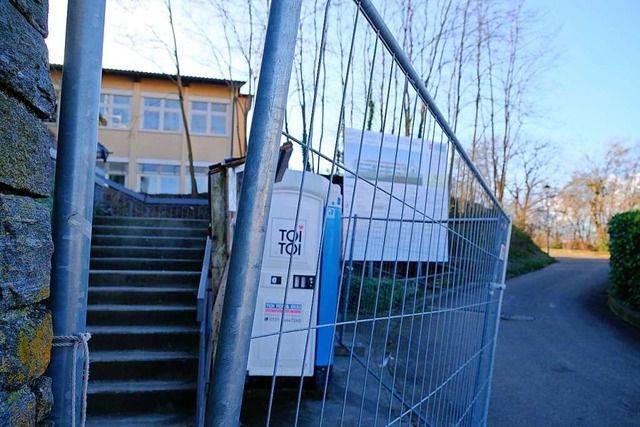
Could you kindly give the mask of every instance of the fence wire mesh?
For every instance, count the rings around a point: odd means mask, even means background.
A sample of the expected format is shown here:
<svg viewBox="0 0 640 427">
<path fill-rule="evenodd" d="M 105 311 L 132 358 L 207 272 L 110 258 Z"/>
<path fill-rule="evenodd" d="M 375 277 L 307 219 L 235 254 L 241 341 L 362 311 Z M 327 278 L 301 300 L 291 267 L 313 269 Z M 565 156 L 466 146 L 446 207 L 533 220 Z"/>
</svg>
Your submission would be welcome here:
<svg viewBox="0 0 640 427">
<path fill-rule="evenodd" d="M 241 419 L 243 425 L 427 425 L 483 425 L 486 420 L 495 342 L 503 287 L 510 222 L 426 91 L 425 85 L 370 2 L 310 2 L 304 5 L 298 34 L 297 43 L 283 138 L 295 147 L 290 169 L 274 189 L 253 329 Z"/>
</svg>

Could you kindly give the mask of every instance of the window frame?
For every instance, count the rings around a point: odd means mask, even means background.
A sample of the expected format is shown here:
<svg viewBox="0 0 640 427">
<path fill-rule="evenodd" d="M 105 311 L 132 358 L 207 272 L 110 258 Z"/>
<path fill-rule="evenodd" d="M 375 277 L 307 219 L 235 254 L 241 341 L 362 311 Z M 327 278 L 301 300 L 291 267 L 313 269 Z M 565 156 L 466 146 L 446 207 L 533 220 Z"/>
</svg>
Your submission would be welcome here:
<svg viewBox="0 0 640 427">
<path fill-rule="evenodd" d="M 126 90 L 111 89 L 105 88 L 107 89 L 101 89 L 100 94 L 100 103 L 99 110 L 103 108 L 102 96 L 105 95 L 112 97 L 115 96 L 124 96 L 129 97 L 130 101 L 128 106 L 129 110 L 129 123 L 125 126 L 120 127 L 114 126 L 109 125 L 110 121 L 109 121 L 108 117 L 104 117 L 107 119 L 107 124 L 106 126 L 99 124 L 99 129 L 107 130 L 111 130 L 130 131 L 133 126 L 133 109 L 134 99 L 133 92 Z M 118 107 L 125 104 L 114 104 L 113 102 L 108 102 L 109 110 L 110 112 L 113 107 Z"/>
<path fill-rule="evenodd" d="M 142 92 L 140 95 L 140 117 L 139 132 L 147 132 L 171 134 L 181 134 L 184 132 L 180 105 L 175 109 L 169 109 L 169 112 L 177 112 L 179 116 L 178 122 L 179 126 L 179 130 L 164 130 L 164 116 L 167 110 L 164 102 L 168 100 L 180 102 L 178 95 L 155 92 Z M 144 112 L 149 108 L 144 105 L 146 99 L 152 99 L 159 100 L 161 104 L 160 107 L 152 107 L 151 111 L 157 111 L 159 114 L 158 129 L 145 129 L 145 121 Z"/>
<path fill-rule="evenodd" d="M 231 135 L 231 126 L 233 125 L 231 122 L 231 110 L 233 107 L 231 100 L 227 98 L 194 96 L 189 96 L 189 130 L 192 135 L 202 137 L 206 137 L 229 138 Z M 211 116 L 225 116 L 225 134 L 218 134 L 210 132 L 211 126 Z M 194 112 L 198 115 L 204 115 L 206 118 L 206 128 L 208 130 L 203 133 L 194 131 L 192 126 Z M 207 103 L 207 109 L 206 114 L 200 114 L 205 111 L 193 110 L 193 102 L 198 102 Z M 226 106 L 226 111 L 223 113 L 212 111 L 211 104 L 221 104 Z"/>
<path fill-rule="evenodd" d="M 204 178 L 204 184 L 203 188 L 197 187 L 201 194 L 203 189 L 207 192 L 209 183 L 209 175 L 208 171 L 211 164 L 207 162 L 194 161 L 194 168 L 200 168 L 204 169 L 204 173 L 196 173 L 196 181 L 198 177 Z M 190 185 L 191 185 L 190 178 L 190 173 L 189 162 L 187 161 L 184 165 L 185 170 L 184 177 L 185 182 L 183 194 L 190 194 L 191 190 Z"/>
<path fill-rule="evenodd" d="M 151 195 L 160 194 L 180 194 L 180 182 L 181 166 L 180 162 L 176 161 L 156 159 L 138 159 L 136 163 L 137 167 L 136 176 L 137 174 L 136 183 L 136 191 L 142 193 L 142 183 L 141 181 L 143 176 L 152 176 L 158 179 L 154 192 L 143 193 Z M 162 176 L 178 178 L 177 179 L 176 193 L 164 193 L 157 191 L 162 188 L 161 181 Z M 177 172 L 174 174 L 163 174 L 159 171 L 161 166 L 171 166 L 177 168 Z M 141 169 L 143 165 L 152 166 L 156 166 L 156 173 L 152 175 L 148 173 L 144 173 Z"/>
<path fill-rule="evenodd" d="M 129 168 L 129 159 L 125 157 L 110 156 L 106 163 L 101 160 L 96 160 L 96 169 L 100 163 L 101 164 L 105 163 L 108 165 L 112 164 L 116 164 L 125 165 L 125 171 L 122 173 L 113 173 L 113 175 L 118 175 L 124 177 L 124 182 L 123 186 L 127 187 L 129 183 L 131 175 Z M 109 179 L 110 172 L 108 168 L 100 168 L 104 173 L 104 178 Z"/>
</svg>

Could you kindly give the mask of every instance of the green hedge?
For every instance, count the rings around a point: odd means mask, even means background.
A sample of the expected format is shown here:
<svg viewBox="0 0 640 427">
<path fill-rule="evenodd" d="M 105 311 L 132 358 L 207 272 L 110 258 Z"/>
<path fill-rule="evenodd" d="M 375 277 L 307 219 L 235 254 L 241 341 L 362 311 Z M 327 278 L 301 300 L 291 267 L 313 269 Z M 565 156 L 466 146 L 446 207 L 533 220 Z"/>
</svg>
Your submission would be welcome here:
<svg viewBox="0 0 640 427">
<path fill-rule="evenodd" d="M 610 249 L 611 258 L 610 263 L 610 277 L 612 282 L 613 288 L 620 297 L 635 306 L 640 307 L 640 210 L 622 213 L 616 215 L 609 221 Z"/>
</svg>

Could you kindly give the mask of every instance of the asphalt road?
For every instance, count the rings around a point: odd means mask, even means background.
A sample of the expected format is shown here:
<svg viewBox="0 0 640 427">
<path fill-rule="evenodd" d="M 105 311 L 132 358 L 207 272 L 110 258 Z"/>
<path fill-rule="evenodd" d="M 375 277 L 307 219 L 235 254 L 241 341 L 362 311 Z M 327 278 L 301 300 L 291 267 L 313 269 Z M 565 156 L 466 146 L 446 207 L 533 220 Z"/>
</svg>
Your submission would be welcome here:
<svg viewBox="0 0 640 427">
<path fill-rule="evenodd" d="M 608 284 L 608 259 L 595 259 L 558 258 L 559 262 L 542 270 L 508 281 L 503 303 L 503 318 L 500 325 L 488 422 L 488 426 L 640 426 L 640 332 L 613 315 L 607 308 L 605 290 Z"/>
</svg>

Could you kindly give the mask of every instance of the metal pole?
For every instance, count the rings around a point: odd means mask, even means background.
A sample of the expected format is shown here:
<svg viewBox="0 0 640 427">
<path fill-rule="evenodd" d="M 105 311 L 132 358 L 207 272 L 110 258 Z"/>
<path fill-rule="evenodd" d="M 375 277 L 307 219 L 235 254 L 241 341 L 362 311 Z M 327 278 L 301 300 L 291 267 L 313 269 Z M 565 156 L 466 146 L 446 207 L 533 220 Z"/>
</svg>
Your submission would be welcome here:
<svg viewBox="0 0 640 427">
<path fill-rule="evenodd" d="M 546 216 L 546 237 L 547 255 L 550 255 L 550 203 L 549 205 L 550 191 L 551 187 L 547 183 L 543 188 L 545 194 Z"/>
<path fill-rule="evenodd" d="M 506 234 L 502 240 L 507 250 L 504 258 L 499 266 L 498 273 L 498 286 L 494 286 L 494 290 L 499 292 L 499 296 L 494 320 L 493 345 L 491 349 L 490 362 L 488 377 L 489 380 L 486 393 L 486 399 L 484 403 L 482 426 L 486 426 L 489 408 L 491 393 L 491 389 L 497 342 L 502 305 L 504 294 L 507 268 L 508 266 L 508 249 L 510 246 L 512 226 L 512 220 L 509 218 L 505 218 L 507 222 L 506 229 L 502 232 Z"/>
<path fill-rule="evenodd" d="M 346 325 L 349 303 L 350 292 L 351 282 L 353 270 L 353 251 L 355 239 L 357 222 L 358 217 L 356 214 L 353 219 L 353 224 L 352 231 L 349 254 L 349 259 L 347 269 L 346 288 L 343 311 L 342 316 L 342 320 L 343 324 L 341 328 L 339 337 L 340 343 L 342 343 L 344 332 Z"/>
<path fill-rule="evenodd" d="M 547 251 L 547 255 L 550 255 L 550 213 L 549 198 L 547 197 L 546 203 L 547 213 L 546 217 L 547 233 Z"/>
<path fill-rule="evenodd" d="M 235 82 L 231 82 L 232 99 L 231 116 L 231 123 L 230 148 L 229 157 L 232 158 L 234 157 L 235 131 L 236 129 L 236 111 L 238 100 L 236 93 L 237 89 Z"/>
<path fill-rule="evenodd" d="M 86 313 L 96 156 L 105 8 L 106 0 L 70 0 L 68 4 L 65 51 L 61 96 L 52 229 L 55 250 L 52 261 L 50 307 L 52 311 L 54 335 L 59 336 L 77 335 L 86 331 Z M 57 347 L 52 350 L 49 374 L 52 378 L 52 385 L 54 404 L 51 417 L 56 425 L 70 425 L 72 419 L 80 419 L 80 398 L 82 374 L 81 351 L 77 352 L 80 360 L 73 360 L 73 347 Z M 73 366 L 76 366 L 76 393 L 72 397 Z M 72 414 L 72 407 L 76 407 L 76 414 Z"/>
<path fill-rule="evenodd" d="M 221 322 L 212 383 L 209 392 L 205 425 L 226 427 L 239 425 L 240 416 L 256 300 L 258 291 L 267 224 L 278 152 L 278 147 L 284 119 L 301 6 L 301 0 L 274 0 L 271 5 L 265 43 L 259 83 L 241 194 L 229 267 L 228 279 Z"/>
</svg>

